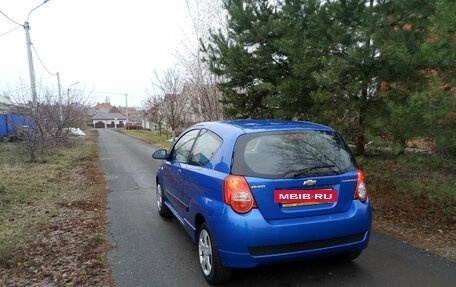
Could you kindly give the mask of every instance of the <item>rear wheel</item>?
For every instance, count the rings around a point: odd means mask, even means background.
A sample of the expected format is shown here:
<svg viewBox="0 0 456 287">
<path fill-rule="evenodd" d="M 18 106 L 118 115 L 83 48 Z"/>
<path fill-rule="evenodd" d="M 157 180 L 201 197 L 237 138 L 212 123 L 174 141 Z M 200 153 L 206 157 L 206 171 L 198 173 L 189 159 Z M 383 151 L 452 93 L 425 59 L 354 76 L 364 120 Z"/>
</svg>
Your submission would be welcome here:
<svg viewBox="0 0 456 287">
<path fill-rule="evenodd" d="M 167 218 L 172 216 L 171 212 L 164 202 L 164 198 L 162 189 L 160 184 L 158 182 L 156 189 L 156 195 L 157 207 L 159 215 Z"/>
<path fill-rule="evenodd" d="M 221 261 L 215 241 L 214 241 L 210 231 L 205 223 L 201 225 L 199 230 L 198 249 L 198 253 L 200 265 L 201 270 L 206 281 L 211 284 L 217 284 L 225 282 L 229 280 L 231 276 L 231 268 L 226 267 L 222 265 Z"/>
</svg>

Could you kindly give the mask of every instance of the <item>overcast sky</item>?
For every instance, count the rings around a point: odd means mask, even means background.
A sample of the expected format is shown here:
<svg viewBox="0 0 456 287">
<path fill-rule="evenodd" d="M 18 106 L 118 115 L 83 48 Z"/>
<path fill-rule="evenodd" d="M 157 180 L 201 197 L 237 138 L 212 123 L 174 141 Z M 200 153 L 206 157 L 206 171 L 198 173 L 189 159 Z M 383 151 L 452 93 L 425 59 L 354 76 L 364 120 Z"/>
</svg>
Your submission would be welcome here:
<svg viewBox="0 0 456 287">
<path fill-rule="evenodd" d="M 38 93 L 40 88 L 57 89 L 57 76 L 50 75 L 59 72 L 62 90 L 66 92 L 68 88 L 83 89 L 87 92 L 93 91 L 94 101 L 103 102 L 107 96 L 112 104 L 125 106 L 125 93 L 128 97 L 128 106 L 139 106 L 148 96 L 146 89 L 152 90 L 151 81 L 154 77 L 154 71 L 160 72 L 172 67 L 176 61 L 174 57 L 189 26 L 185 0 L 51 0 L 32 12 L 29 19 L 31 40 L 40 59 L 51 74 L 47 72 L 34 52 L 33 57 Z M 22 83 L 30 87 L 26 40 L 23 26 L 29 12 L 35 7 L 41 4 L 44 0 L 0 0 L 0 11 L 22 26 L 18 26 L 0 13 L 0 92 L 9 92 L 13 94 Z"/>
</svg>

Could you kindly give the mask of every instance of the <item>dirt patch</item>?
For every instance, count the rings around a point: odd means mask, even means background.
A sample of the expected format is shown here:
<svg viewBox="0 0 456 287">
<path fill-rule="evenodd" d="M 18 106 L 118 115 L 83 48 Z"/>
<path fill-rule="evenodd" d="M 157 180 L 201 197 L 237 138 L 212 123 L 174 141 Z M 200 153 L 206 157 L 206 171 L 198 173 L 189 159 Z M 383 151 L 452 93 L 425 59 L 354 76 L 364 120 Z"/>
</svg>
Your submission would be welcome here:
<svg viewBox="0 0 456 287">
<path fill-rule="evenodd" d="M 373 230 L 377 232 L 389 235 L 405 243 L 456 262 L 456 216 L 453 211 L 456 206 L 456 200 L 449 198 L 437 201 L 422 197 L 412 197 L 399 193 L 392 188 L 384 187 L 371 193 L 371 199 L 373 214 Z"/>
</svg>

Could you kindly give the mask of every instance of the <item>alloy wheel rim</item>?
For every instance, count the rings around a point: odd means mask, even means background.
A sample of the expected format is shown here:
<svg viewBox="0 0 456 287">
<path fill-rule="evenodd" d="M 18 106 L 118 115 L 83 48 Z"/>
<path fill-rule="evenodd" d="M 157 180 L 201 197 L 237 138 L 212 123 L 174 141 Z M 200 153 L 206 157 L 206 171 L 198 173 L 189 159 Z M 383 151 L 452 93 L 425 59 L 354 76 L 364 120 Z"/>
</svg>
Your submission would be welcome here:
<svg viewBox="0 0 456 287">
<path fill-rule="evenodd" d="M 211 272 L 212 268 L 212 255 L 211 240 L 209 235 L 207 231 L 203 229 L 200 234 L 199 238 L 199 242 L 198 246 L 199 254 L 200 265 L 203 272 L 206 276 L 209 276 Z"/>
<path fill-rule="evenodd" d="M 162 207 L 162 197 L 161 186 L 159 185 L 157 186 L 156 197 L 158 210 L 160 211 Z"/>
</svg>

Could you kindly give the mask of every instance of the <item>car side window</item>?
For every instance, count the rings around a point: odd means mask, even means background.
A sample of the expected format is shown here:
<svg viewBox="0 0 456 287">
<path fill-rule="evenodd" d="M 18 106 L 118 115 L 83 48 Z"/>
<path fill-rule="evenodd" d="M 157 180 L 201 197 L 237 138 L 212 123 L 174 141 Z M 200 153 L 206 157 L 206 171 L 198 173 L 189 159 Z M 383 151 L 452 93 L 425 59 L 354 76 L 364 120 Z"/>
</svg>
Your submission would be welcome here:
<svg viewBox="0 0 456 287">
<path fill-rule="evenodd" d="M 220 147 L 222 143 L 222 139 L 214 133 L 204 128 L 201 132 L 193 147 L 192 154 L 189 164 L 193 165 L 202 166 L 206 166 Z"/>
<path fill-rule="evenodd" d="M 171 160 L 183 163 L 187 163 L 190 153 L 191 149 L 200 130 L 191 130 L 185 134 L 181 137 L 179 139 L 173 147 Z"/>
</svg>

